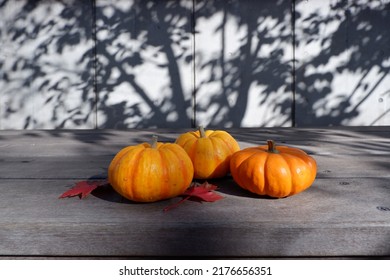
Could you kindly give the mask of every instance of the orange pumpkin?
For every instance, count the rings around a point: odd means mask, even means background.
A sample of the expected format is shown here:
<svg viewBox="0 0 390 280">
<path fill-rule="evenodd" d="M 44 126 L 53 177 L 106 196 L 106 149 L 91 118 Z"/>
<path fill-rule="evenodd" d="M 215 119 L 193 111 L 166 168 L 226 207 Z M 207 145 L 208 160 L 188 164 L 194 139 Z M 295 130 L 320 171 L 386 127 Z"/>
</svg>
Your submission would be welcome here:
<svg viewBox="0 0 390 280">
<path fill-rule="evenodd" d="M 144 143 L 137 145 L 127 147 L 118 152 L 111 162 L 108 171 L 108 179 L 114 190 L 129 200 L 140 202 L 151 202 L 175 197 L 182 194 L 189 186 L 193 178 L 193 166 L 191 160 L 182 147 L 173 143 L 165 143 L 157 142 L 157 137 L 153 137 L 152 143 Z"/>
<path fill-rule="evenodd" d="M 183 147 L 191 159 L 194 167 L 194 178 L 199 179 L 206 179 L 217 178 L 225 176 L 229 173 L 230 168 L 229 164 L 231 155 L 235 152 L 240 150 L 238 143 L 236 141 L 228 132 L 220 130 L 207 130 L 205 131 L 203 127 L 199 127 L 198 131 L 188 132 L 180 135 L 177 139 L 175 143 Z"/>
<path fill-rule="evenodd" d="M 246 148 L 234 154 L 231 159 L 230 164 L 231 174 L 235 182 L 241 187 L 259 195 L 267 195 L 273 197 L 280 198 L 293 195 L 303 191 L 311 186 L 315 179 L 317 168 L 316 161 L 302 150 L 295 148 L 284 146 L 280 146 L 276 147 L 274 141 L 268 139 L 268 145 L 264 146 Z"/>
</svg>

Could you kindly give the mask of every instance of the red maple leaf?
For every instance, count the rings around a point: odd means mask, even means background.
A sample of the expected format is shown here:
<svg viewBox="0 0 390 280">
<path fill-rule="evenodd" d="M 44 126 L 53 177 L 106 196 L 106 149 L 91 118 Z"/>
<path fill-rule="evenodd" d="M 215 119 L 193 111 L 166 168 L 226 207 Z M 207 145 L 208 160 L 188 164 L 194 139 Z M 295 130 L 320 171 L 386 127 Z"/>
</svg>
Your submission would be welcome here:
<svg viewBox="0 0 390 280">
<path fill-rule="evenodd" d="M 178 202 L 169 206 L 165 207 L 164 210 L 165 212 L 170 210 L 178 206 L 185 201 L 191 199 L 199 201 L 212 202 L 219 200 L 223 198 L 222 196 L 214 192 L 217 188 L 217 186 L 207 183 L 209 182 L 205 182 L 202 184 L 194 182 L 190 184 L 190 187 L 182 194 L 183 198 Z"/>
<path fill-rule="evenodd" d="M 70 197 L 79 196 L 81 200 L 82 199 L 86 197 L 88 195 L 94 190 L 98 187 L 100 187 L 107 184 L 109 182 L 105 181 L 91 181 L 85 180 L 83 181 L 77 182 L 71 189 L 63 193 L 59 198 L 63 198 Z"/>
</svg>

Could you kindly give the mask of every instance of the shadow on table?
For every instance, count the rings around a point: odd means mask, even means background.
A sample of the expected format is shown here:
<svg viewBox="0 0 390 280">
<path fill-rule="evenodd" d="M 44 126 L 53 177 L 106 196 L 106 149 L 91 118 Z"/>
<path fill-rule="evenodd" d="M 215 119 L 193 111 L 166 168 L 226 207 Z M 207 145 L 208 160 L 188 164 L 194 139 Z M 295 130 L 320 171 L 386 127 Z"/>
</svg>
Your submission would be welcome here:
<svg viewBox="0 0 390 280">
<path fill-rule="evenodd" d="M 213 179 L 206 181 L 209 183 L 217 186 L 218 187 L 217 191 L 223 194 L 240 197 L 244 197 L 258 199 L 276 199 L 268 196 L 262 196 L 252 193 L 251 192 L 240 187 L 235 182 L 231 176 L 226 176 L 226 177 L 218 179 Z"/>
<path fill-rule="evenodd" d="M 206 181 L 209 183 L 218 186 L 217 192 L 221 193 L 222 195 L 226 195 L 240 197 L 244 197 L 256 199 L 277 199 L 267 196 L 260 196 L 252 193 L 244 189 L 239 187 L 230 176 L 218 179 L 213 179 Z M 100 199 L 107 201 L 116 203 L 135 204 L 141 204 L 136 202 L 131 201 L 123 197 L 114 190 L 111 185 L 107 184 L 100 187 L 93 191 L 92 195 Z M 99 173 L 98 175 L 91 176 L 88 180 L 103 180 L 107 177 Z M 193 180 L 200 183 L 206 182 L 203 180 Z"/>
</svg>

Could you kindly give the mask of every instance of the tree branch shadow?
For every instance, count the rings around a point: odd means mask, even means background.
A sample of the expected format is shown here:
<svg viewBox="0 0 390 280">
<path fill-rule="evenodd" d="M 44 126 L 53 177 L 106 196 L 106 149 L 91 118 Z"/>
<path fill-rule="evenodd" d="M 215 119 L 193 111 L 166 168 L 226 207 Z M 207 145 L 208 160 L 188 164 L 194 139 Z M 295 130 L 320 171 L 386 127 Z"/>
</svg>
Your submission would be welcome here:
<svg viewBox="0 0 390 280">
<path fill-rule="evenodd" d="M 291 126 L 294 110 L 297 126 L 322 125 L 343 125 L 357 122 L 374 98 L 379 95 L 382 101 L 388 97 L 384 87 L 389 77 L 389 31 L 385 27 L 389 20 L 389 4 L 376 1 L 357 3 L 342 1 L 330 5 L 326 12 L 314 9 L 307 11 L 304 1 L 230 1 L 137 1 L 130 3 L 123 1 L 112 3 L 90 1 L 81 3 L 71 0 L 53 3 L 48 1 L 2 2 L 0 8 L 2 16 L 1 34 L 3 54 L 0 59 L 2 69 L 1 95 L 1 128 L 108 128 L 187 127 L 201 123 L 210 127 Z M 299 50 L 315 43 L 321 51 L 309 57 L 298 57 L 296 73 L 296 89 L 293 88 L 293 57 L 289 53 L 292 47 Z M 343 89 L 336 88 L 339 78 L 348 74 L 359 78 Z M 371 124 L 386 122 L 389 110 L 385 108 L 372 119 Z M 219 52 L 208 52 L 206 32 Z M 217 21 L 214 30 L 202 30 L 198 27 Z M 291 19 L 293 15 L 296 23 L 293 41 Z M 296 6 L 293 14 L 290 5 Z"/>
</svg>

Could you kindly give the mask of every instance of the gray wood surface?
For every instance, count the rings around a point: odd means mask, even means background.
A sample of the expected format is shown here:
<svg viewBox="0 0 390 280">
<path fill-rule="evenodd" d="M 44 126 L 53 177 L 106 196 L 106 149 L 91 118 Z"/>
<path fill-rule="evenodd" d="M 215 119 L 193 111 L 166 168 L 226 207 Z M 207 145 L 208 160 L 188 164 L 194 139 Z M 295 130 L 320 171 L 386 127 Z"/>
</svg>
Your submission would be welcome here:
<svg viewBox="0 0 390 280">
<path fill-rule="evenodd" d="M 149 204 L 133 203 L 123 199 L 109 187 L 98 189 L 83 201 L 77 198 L 57 199 L 77 181 L 90 178 L 105 179 L 108 165 L 115 153 L 126 145 L 147 141 L 153 133 L 159 135 L 161 141 L 173 141 L 183 130 L 139 130 L 117 131 L 113 130 L 89 131 L 1 131 L 0 139 L 0 257 L 166 257 L 170 256 L 211 257 L 375 257 L 390 256 L 390 127 L 352 127 L 348 128 L 299 129 L 295 128 L 263 129 L 234 129 L 228 130 L 238 141 L 242 148 L 263 143 L 267 139 L 271 138 L 282 144 L 302 148 L 314 157 L 318 164 L 318 175 L 312 187 L 300 194 L 284 199 L 272 199 L 255 196 L 239 188 L 230 177 L 210 182 L 219 186 L 218 192 L 225 198 L 215 203 L 184 202 L 180 207 L 164 213 L 163 208 L 175 202 L 178 198 Z"/>
</svg>

